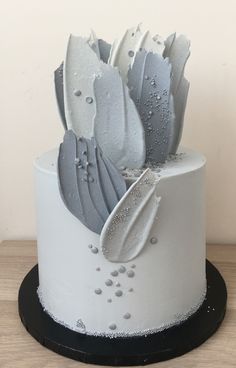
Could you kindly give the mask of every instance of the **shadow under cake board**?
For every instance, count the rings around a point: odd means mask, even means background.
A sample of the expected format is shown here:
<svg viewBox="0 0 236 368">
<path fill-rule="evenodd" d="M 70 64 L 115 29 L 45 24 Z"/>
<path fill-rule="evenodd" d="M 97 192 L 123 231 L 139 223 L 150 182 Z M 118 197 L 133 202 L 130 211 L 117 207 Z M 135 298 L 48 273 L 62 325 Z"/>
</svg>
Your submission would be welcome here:
<svg viewBox="0 0 236 368">
<path fill-rule="evenodd" d="M 225 282 L 217 269 L 208 261 L 206 261 L 207 293 L 204 301 L 200 308 L 190 317 L 185 321 L 180 324 L 159 332 L 143 336 L 109 338 L 109 337 L 92 336 L 76 332 L 69 329 L 54 321 L 43 309 L 38 299 L 37 290 L 39 282 L 38 277 L 38 265 L 34 266 L 24 279 L 20 287 L 18 301 L 20 319 L 29 333 L 41 344 L 51 350 L 59 354 L 85 363 L 115 366 L 124 366 L 143 365 L 166 360 L 185 354 L 200 345 L 210 337 L 219 327 L 224 317 L 226 309 L 227 293 Z"/>
</svg>

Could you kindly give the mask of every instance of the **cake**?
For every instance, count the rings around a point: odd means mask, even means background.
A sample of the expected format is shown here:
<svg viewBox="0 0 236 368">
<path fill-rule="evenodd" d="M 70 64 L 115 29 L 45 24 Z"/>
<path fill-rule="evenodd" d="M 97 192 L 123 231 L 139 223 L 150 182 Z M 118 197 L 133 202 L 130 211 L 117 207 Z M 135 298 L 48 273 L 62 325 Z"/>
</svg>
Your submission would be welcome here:
<svg viewBox="0 0 236 368">
<path fill-rule="evenodd" d="M 184 75 L 184 68 L 189 55 L 190 44 L 186 37 L 173 34 L 164 40 L 158 35 L 153 37 L 139 26 L 126 31 L 123 36 L 111 45 L 99 38 L 92 32 L 89 38 L 70 36 L 65 60 L 55 72 L 55 87 L 58 106 L 65 133 L 60 147 L 44 154 L 35 161 L 39 282 L 38 297 L 45 312 L 57 323 L 79 334 L 112 338 L 147 336 L 179 325 L 194 315 L 202 305 L 206 294 L 205 247 L 205 159 L 203 155 L 190 149 L 178 148 L 181 138 L 189 84 Z"/>
</svg>

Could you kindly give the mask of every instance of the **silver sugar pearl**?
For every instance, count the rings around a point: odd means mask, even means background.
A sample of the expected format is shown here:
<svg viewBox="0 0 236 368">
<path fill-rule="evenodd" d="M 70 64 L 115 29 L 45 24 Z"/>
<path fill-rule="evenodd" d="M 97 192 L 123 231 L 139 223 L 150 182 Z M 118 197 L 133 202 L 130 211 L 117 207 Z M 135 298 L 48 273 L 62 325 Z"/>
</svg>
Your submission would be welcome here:
<svg viewBox="0 0 236 368">
<path fill-rule="evenodd" d="M 119 271 L 120 273 L 124 273 L 126 271 L 126 267 L 122 265 L 122 266 L 119 267 Z"/>
<path fill-rule="evenodd" d="M 90 104 L 93 102 L 93 98 L 91 97 L 86 97 L 86 101 L 89 105 Z"/>
<path fill-rule="evenodd" d="M 115 294 L 117 297 L 121 297 L 123 294 L 122 290 L 117 290 L 115 293 Z"/>
<path fill-rule="evenodd" d="M 96 292 L 94 293 L 98 295 L 102 294 L 102 290 L 100 288 L 97 288 L 97 290 L 96 288 L 94 292 Z"/>
<path fill-rule="evenodd" d="M 125 319 L 130 319 L 131 315 L 130 313 L 125 313 L 123 317 Z"/>
<path fill-rule="evenodd" d="M 135 274 L 133 270 L 128 270 L 127 272 L 127 276 L 131 278 L 134 277 Z"/>
<path fill-rule="evenodd" d="M 114 282 L 110 279 L 107 279 L 105 282 L 105 283 L 107 286 L 111 286 L 113 283 Z"/>
</svg>

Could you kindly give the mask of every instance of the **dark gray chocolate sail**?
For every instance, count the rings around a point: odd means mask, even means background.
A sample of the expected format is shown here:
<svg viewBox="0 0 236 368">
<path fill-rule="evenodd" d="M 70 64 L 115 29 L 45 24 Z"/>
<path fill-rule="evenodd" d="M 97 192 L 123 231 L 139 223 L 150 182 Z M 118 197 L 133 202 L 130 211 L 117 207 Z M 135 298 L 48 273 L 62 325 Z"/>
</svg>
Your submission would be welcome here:
<svg viewBox="0 0 236 368">
<path fill-rule="evenodd" d="M 98 45 L 100 53 L 100 57 L 103 62 L 106 63 L 108 62 L 109 57 L 111 48 L 111 44 L 108 43 L 102 39 L 98 39 Z"/>
<path fill-rule="evenodd" d="M 67 130 L 67 126 L 65 114 L 64 103 L 64 98 L 63 79 L 63 61 L 60 66 L 55 70 L 54 75 L 55 89 L 57 102 L 60 115 L 64 129 Z"/>
<path fill-rule="evenodd" d="M 100 234 L 104 224 L 109 215 L 126 191 L 126 185 L 124 179 L 114 166 L 108 159 L 104 157 L 94 138 L 90 139 L 76 137 L 72 130 L 67 130 L 64 136 L 64 140 L 60 147 L 58 159 L 58 171 L 59 185 L 61 196 L 68 210 L 82 222 L 87 227 L 96 233 Z"/>
<path fill-rule="evenodd" d="M 128 73 L 128 86 L 130 90 L 130 95 L 135 103 L 143 124 L 145 132 L 146 148 L 146 162 L 157 163 L 161 163 L 165 161 L 168 155 L 170 142 L 173 131 L 173 125 L 174 121 L 173 117 L 174 107 L 170 89 L 171 75 L 171 66 L 168 61 L 168 59 L 164 59 L 161 55 L 156 54 L 143 50 L 137 53 L 132 66 Z"/>
</svg>

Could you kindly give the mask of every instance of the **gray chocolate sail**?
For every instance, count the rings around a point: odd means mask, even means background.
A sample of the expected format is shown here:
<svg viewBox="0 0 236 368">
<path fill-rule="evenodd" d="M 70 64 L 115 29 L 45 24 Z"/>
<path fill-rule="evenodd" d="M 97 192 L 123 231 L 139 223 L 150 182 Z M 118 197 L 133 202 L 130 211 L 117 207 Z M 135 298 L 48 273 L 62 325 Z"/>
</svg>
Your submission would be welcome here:
<svg viewBox="0 0 236 368">
<path fill-rule="evenodd" d="M 104 224 L 110 213 L 126 191 L 126 185 L 124 180 L 111 162 L 106 158 L 104 159 L 101 151 L 97 145 L 95 139 L 77 138 L 71 129 L 65 132 L 64 142 L 60 145 L 58 160 L 58 171 L 59 185 L 61 196 L 68 210 L 82 222 L 87 227 L 96 233 L 100 234 Z"/>
<path fill-rule="evenodd" d="M 161 55 L 156 54 L 143 50 L 137 53 L 133 64 L 128 73 L 128 86 L 130 90 L 130 95 L 135 103 L 143 124 L 145 132 L 146 148 L 146 162 L 157 163 L 161 163 L 165 161 L 168 155 L 171 138 L 173 131 L 173 125 L 174 121 L 173 116 L 174 108 L 170 89 L 171 75 L 171 66 L 168 61 L 168 59 L 164 59 Z"/>
<path fill-rule="evenodd" d="M 55 70 L 54 75 L 55 89 L 57 102 L 60 115 L 64 129 L 67 130 L 67 126 L 65 114 L 64 102 L 64 98 L 63 79 L 63 61 L 60 66 Z"/>
<path fill-rule="evenodd" d="M 173 94 L 175 114 L 175 123 L 171 143 L 170 141 L 169 153 L 176 153 L 182 134 L 184 116 L 186 105 L 189 87 L 189 83 L 184 77 L 184 69 L 187 61 L 190 54 L 190 43 L 188 39 L 183 35 L 177 36 L 174 34 L 168 37 L 165 44 L 164 56 L 169 59 L 169 61 L 172 67 L 171 92 Z"/>
<path fill-rule="evenodd" d="M 111 44 L 108 43 L 102 39 L 98 39 L 98 45 L 100 53 L 100 57 L 103 62 L 107 63 L 108 61 L 111 49 Z"/>
</svg>

